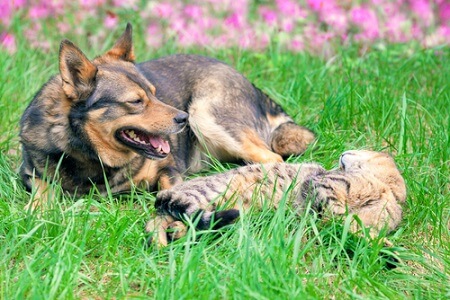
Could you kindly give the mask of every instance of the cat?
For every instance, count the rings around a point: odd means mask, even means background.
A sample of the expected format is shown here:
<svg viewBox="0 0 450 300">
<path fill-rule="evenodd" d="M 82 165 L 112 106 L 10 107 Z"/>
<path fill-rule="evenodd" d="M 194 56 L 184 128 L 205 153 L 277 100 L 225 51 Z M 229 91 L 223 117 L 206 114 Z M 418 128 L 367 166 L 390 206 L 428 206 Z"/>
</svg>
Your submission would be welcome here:
<svg viewBox="0 0 450 300">
<path fill-rule="evenodd" d="M 345 152 L 340 156 L 338 169 L 328 171 L 316 163 L 275 163 L 247 165 L 222 173 L 210 176 L 195 178 L 158 193 L 155 204 L 157 216 L 146 224 L 146 231 L 154 233 L 151 241 L 159 246 L 165 246 L 172 240 L 177 239 L 184 235 L 187 229 L 183 221 L 189 218 L 197 221 L 196 225 L 198 229 L 218 228 L 234 222 L 240 215 L 251 207 L 272 207 L 276 210 L 283 197 L 288 196 L 288 202 L 295 208 L 302 208 L 311 200 L 311 207 L 321 215 L 329 213 L 335 215 L 356 214 L 364 227 L 370 227 L 370 235 L 375 236 L 386 226 L 388 232 L 394 230 L 399 224 L 402 218 L 402 204 L 406 199 L 406 188 L 404 180 L 392 157 L 386 153 L 364 150 L 351 150 Z M 354 221 L 350 230 L 355 233 L 359 227 Z M 228 207 L 224 210 L 216 210 L 221 207 Z"/>
</svg>

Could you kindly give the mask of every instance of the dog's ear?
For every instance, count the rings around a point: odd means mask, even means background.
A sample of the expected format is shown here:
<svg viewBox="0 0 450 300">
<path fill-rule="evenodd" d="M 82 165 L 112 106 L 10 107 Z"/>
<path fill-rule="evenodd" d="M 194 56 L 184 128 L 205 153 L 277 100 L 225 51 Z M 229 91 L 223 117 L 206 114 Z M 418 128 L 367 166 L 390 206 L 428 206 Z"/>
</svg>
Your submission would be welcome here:
<svg viewBox="0 0 450 300">
<path fill-rule="evenodd" d="M 116 42 L 112 49 L 111 49 L 104 55 L 109 56 L 118 59 L 131 62 L 134 62 L 135 58 L 134 53 L 132 39 L 132 25 L 128 22 L 124 33 L 122 35 Z"/>
<path fill-rule="evenodd" d="M 59 57 L 60 71 L 62 79 L 62 87 L 67 97 L 72 100 L 85 99 L 92 92 L 97 71 L 97 67 L 84 55 L 82 51 L 71 42 L 67 40 L 61 41 Z"/>
</svg>

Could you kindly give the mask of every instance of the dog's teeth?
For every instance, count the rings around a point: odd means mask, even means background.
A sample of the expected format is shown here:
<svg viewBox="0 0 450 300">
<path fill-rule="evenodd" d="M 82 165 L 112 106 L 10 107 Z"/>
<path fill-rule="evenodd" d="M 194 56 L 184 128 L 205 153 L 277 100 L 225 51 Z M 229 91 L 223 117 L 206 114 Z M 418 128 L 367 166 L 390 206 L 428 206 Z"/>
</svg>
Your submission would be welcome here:
<svg viewBox="0 0 450 300">
<path fill-rule="evenodd" d="M 135 130 L 127 130 L 125 131 L 128 136 L 134 139 L 136 136 L 135 132 L 133 131 Z"/>
</svg>

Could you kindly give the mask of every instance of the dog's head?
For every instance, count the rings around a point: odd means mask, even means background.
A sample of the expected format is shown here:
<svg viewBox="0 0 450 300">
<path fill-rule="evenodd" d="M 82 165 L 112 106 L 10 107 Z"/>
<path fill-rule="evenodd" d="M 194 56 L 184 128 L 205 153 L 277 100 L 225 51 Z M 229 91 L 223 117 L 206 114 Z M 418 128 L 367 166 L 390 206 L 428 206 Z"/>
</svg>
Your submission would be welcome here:
<svg viewBox="0 0 450 300">
<path fill-rule="evenodd" d="M 65 40 L 61 43 L 59 59 L 62 88 L 72 107 L 70 116 L 72 124 L 82 128 L 83 132 L 104 164 L 113 167 L 123 166 L 137 155 L 153 159 L 163 159 L 170 153 L 170 147 L 167 141 L 167 136 L 181 131 L 186 126 L 188 114 L 158 100 L 155 95 L 155 87 L 139 72 L 134 63 L 134 55 L 132 41 L 132 29 L 129 23 L 126 30 L 109 51 L 91 61 L 83 53 L 79 48 L 69 41 Z"/>
</svg>

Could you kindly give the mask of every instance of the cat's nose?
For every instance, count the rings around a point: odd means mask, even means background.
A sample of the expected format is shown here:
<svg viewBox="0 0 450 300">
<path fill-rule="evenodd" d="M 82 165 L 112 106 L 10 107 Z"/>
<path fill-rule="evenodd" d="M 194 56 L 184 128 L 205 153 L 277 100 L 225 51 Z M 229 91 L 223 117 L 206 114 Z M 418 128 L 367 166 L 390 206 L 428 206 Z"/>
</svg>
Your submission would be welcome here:
<svg viewBox="0 0 450 300">
<path fill-rule="evenodd" d="M 346 158 L 348 162 L 348 158 L 354 154 L 350 151 L 345 151 L 347 152 L 342 153 L 339 159 L 339 165 L 342 170 L 345 170 L 346 160 Z"/>
</svg>

